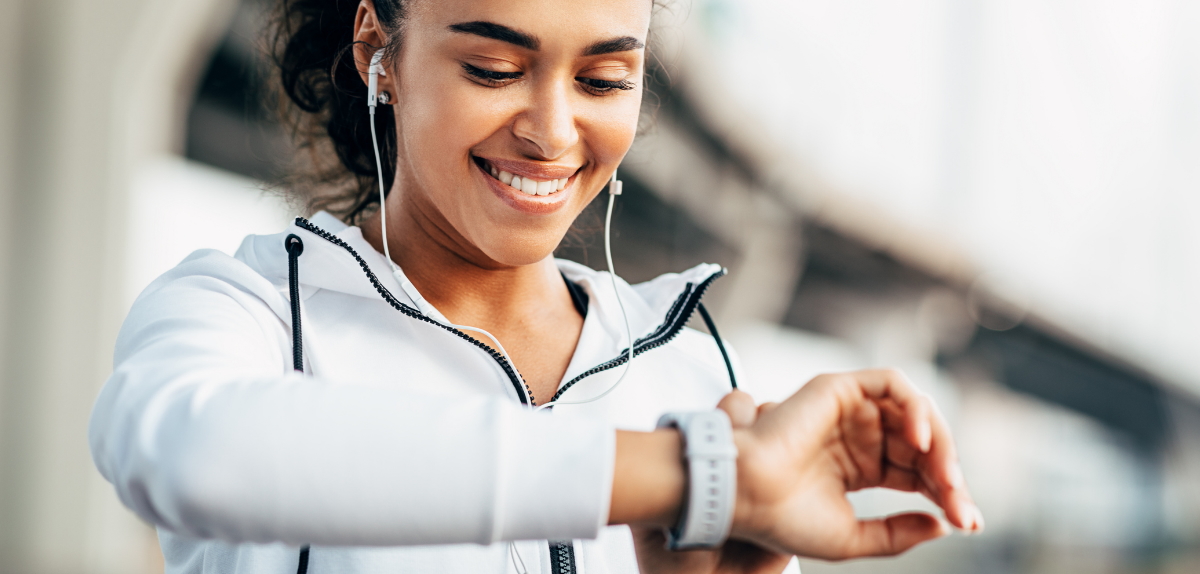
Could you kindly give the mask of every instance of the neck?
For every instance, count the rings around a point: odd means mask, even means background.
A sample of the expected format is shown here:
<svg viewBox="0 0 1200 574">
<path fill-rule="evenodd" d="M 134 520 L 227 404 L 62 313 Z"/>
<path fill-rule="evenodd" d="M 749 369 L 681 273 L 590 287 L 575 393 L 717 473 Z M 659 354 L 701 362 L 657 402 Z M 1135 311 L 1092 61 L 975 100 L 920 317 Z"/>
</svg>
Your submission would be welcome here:
<svg viewBox="0 0 1200 574">
<path fill-rule="evenodd" d="M 569 303 L 570 297 L 551 255 L 535 263 L 524 265 L 506 265 L 492 259 L 468 241 L 434 210 L 421 208 L 404 199 L 403 194 L 392 194 L 385 209 L 365 220 L 362 225 L 364 238 L 381 253 L 383 248 L 379 216 L 387 215 L 387 242 L 391 257 L 426 300 L 454 323 L 504 331 L 503 326 L 546 310 L 548 300 L 564 298 Z"/>
</svg>

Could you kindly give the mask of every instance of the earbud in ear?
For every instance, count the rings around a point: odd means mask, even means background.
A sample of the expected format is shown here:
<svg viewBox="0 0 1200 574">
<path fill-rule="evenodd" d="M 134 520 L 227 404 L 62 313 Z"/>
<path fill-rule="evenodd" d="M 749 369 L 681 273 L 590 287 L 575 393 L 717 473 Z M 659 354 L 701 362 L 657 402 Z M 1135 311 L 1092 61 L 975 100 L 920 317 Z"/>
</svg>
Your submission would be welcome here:
<svg viewBox="0 0 1200 574">
<path fill-rule="evenodd" d="M 369 107 L 374 108 L 378 100 L 378 75 L 385 75 L 382 64 L 383 50 L 378 50 L 373 54 L 368 71 L 368 85 L 367 102 Z"/>
</svg>

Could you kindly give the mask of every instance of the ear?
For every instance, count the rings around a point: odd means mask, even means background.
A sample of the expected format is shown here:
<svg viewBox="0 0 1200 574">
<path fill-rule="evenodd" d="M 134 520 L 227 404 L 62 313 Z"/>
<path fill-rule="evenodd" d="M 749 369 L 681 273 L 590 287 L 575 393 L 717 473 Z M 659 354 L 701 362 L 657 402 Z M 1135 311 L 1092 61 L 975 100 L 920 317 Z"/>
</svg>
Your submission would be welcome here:
<svg viewBox="0 0 1200 574">
<path fill-rule="evenodd" d="M 387 40 L 387 34 L 379 22 L 373 2 L 369 0 L 361 0 L 357 9 L 354 27 L 354 44 L 352 49 L 355 65 L 364 84 L 368 84 L 368 75 L 369 65 L 376 50 L 382 49 Z M 395 96 L 396 92 L 387 75 L 385 66 L 385 71 L 379 75 L 379 89 L 388 91 Z"/>
</svg>

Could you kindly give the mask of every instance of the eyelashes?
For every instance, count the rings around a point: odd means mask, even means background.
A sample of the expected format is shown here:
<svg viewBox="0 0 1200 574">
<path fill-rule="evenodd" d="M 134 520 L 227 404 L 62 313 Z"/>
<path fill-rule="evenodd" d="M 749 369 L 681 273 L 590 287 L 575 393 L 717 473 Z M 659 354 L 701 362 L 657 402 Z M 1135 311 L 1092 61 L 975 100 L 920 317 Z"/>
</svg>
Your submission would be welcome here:
<svg viewBox="0 0 1200 574">
<path fill-rule="evenodd" d="M 524 72 L 500 72 L 477 67 L 465 62 L 461 66 L 467 74 L 481 81 L 486 85 L 494 87 L 500 87 L 506 85 L 511 81 L 523 77 Z M 585 90 L 595 95 L 603 95 L 616 90 L 626 91 L 634 89 L 636 84 L 628 80 L 613 81 L 583 77 L 576 77 L 575 80 L 580 83 Z"/>
<path fill-rule="evenodd" d="M 577 77 L 576 80 L 584 85 L 591 91 L 595 91 L 608 92 L 612 90 L 631 90 L 635 88 L 635 84 L 629 80 L 611 81 L 582 77 Z"/>
<path fill-rule="evenodd" d="M 495 85 L 499 85 L 509 80 L 520 78 L 524 72 L 501 72 L 489 70 L 477 67 L 467 63 L 463 63 L 462 66 L 465 72 L 474 77 Z"/>
</svg>

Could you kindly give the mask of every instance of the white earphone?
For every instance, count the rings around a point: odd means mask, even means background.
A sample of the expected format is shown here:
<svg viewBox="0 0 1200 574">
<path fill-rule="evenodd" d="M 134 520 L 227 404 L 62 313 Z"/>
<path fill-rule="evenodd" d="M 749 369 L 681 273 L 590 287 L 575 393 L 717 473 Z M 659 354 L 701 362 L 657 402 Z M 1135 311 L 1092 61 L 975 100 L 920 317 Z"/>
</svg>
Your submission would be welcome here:
<svg viewBox="0 0 1200 574">
<path fill-rule="evenodd" d="M 368 71 L 368 106 L 373 109 L 376 106 L 378 98 L 378 76 L 382 75 L 386 76 L 386 72 L 383 69 L 382 63 L 383 51 L 379 50 L 373 54 Z"/>
</svg>

